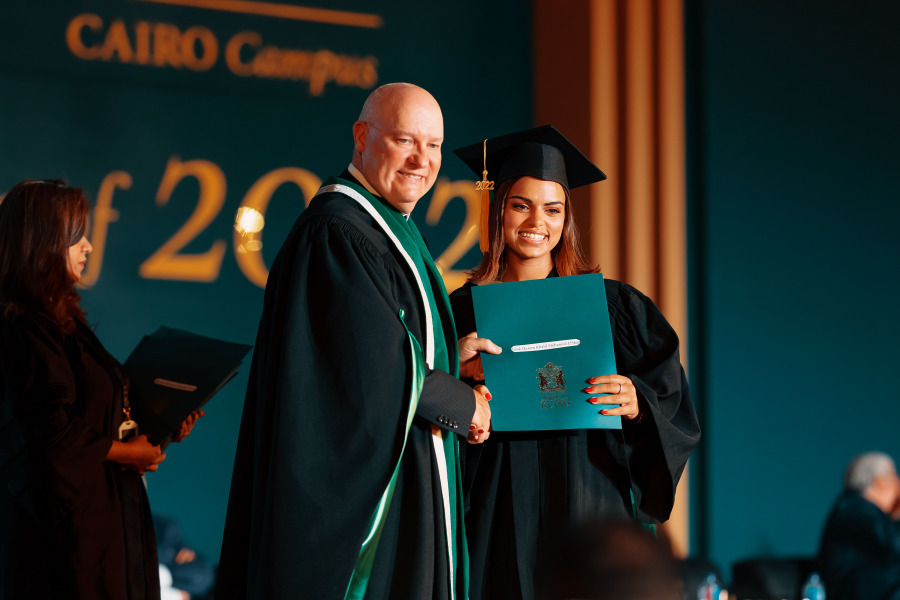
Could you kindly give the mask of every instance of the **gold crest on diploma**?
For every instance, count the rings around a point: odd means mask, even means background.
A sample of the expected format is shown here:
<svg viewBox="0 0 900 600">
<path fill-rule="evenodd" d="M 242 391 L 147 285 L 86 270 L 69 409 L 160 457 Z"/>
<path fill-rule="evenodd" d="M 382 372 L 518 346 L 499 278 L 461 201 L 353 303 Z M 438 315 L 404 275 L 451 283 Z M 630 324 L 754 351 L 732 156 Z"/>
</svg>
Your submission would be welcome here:
<svg viewBox="0 0 900 600">
<path fill-rule="evenodd" d="M 540 390 L 540 397 L 541 407 L 545 409 L 556 408 L 563 408 L 569 406 L 569 400 L 566 390 L 566 381 L 562 367 L 550 362 L 543 367 L 537 369 L 537 377 Z"/>
</svg>

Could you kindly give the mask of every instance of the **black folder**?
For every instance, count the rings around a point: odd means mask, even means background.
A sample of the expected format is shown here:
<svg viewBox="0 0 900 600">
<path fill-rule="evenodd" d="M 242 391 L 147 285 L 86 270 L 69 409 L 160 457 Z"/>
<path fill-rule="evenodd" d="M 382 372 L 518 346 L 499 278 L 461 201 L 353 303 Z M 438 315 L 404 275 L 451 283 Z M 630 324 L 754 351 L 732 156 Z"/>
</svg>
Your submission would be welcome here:
<svg viewBox="0 0 900 600">
<path fill-rule="evenodd" d="M 166 327 L 160 327 L 155 333 L 143 337 L 124 364 L 130 383 L 129 399 L 141 432 L 155 445 L 168 442 L 184 420 L 194 411 L 200 409 L 229 381 L 235 376 L 242 360 L 253 346 L 224 341 Z"/>
</svg>

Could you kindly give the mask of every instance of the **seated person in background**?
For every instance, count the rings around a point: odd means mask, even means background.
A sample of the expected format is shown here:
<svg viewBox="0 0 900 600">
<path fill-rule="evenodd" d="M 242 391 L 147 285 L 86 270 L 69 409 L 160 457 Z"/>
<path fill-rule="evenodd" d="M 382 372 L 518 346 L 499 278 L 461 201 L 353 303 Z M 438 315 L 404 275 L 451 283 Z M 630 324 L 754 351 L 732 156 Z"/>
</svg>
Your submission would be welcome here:
<svg viewBox="0 0 900 600">
<path fill-rule="evenodd" d="M 215 567 L 197 553 L 185 543 L 180 527 L 174 518 L 153 513 L 153 521 L 160 565 L 161 591 L 162 600 L 169 598 L 176 598 L 180 600 L 198 600 L 209 596 L 215 581 Z"/>
<path fill-rule="evenodd" d="M 900 483 L 893 460 L 884 453 L 872 452 L 857 456 L 846 469 L 844 490 L 835 503 L 827 520 L 821 542 L 818 559 L 829 600 L 900 600 L 900 531 L 896 519 L 900 514 Z"/>
<path fill-rule="evenodd" d="M 534 573 L 536 600 L 566 600 L 570 599 L 601 600 L 670 600 L 681 597 L 680 584 L 672 555 L 666 546 L 645 529 L 627 519 L 598 518 L 563 527 L 554 535 L 548 537 L 547 544 L 540 549 Z"/>
</svg>

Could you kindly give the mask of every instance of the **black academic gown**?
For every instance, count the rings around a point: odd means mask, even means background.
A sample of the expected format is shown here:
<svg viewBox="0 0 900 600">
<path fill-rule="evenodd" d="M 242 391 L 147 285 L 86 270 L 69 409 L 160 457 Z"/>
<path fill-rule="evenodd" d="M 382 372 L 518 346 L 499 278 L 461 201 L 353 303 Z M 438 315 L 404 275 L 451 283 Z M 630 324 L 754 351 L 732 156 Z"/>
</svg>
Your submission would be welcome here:
<svg viewBox="0 0 900 600">
<path fill-rule="evenodd" d="M 466 446 L 464 481 L 467 493 L 466 527 L 470 557 L 470 600 L 534 599 L 533 574 L 542 541 L 565 526 L 597 516 L 635 518 L 645 523 L 661 523 L 670 516 L 677 484 L 689 456 L 701 437 L 698 422 L 679 357 L 677 336 L 653 302 L 631 286 L 607 278 L 605 286 L 618 373 L 629 377 L 637 389 L 643 421 L 636 425 L 624 420 L 623 430 L 576 430 L 537 432 L 493 432 L 483 447 Z M 458 330 L 476 330 L 469 283 L 450 295 Z M 630 491 L 634 493 L 635 507 L 633 513 Z"/>
<path fill-rule="evenodd" d="M 409 336 L 397 313 L 404 310 L 406 325 L 424 349 L 424 311 L 412 273 L 386 235 L 354 200 L 338 193 L 319 194 L 302 213 L 272 265 L 248 385 L 236 456 L 215 596 L 217 600 L 246 599 L 343 598 L 372 514 L 397 462 L 405 435 L 410 379 Z M 466 433 L 476 406 L 471 388 L 442 370 L 429 370 L 402 458 L 397 484 L 378 547 L 366 598 L 448 598 L 447 540 L 437 461 L 433 448 L 432 426 Z M 448 314 L 444 334 L 449 344 L 457 340 Z M 463 569 L 456 571 L 457 590 L 461 590 Z"/>
<path fill-rule="evenodd" d="M 80 324 L 75 334 L 65 336 L 42 312 L 30 308 L 22 314 L 4 314 L 0 303 L 0 507 L 0 598 L 115 600 L 159 599 L 159 577 L 152 518 L 141 476 L 105 459 L 122 421 L 122 381 L 117 364 L 87 327 Z"/>
<path fill-rule="evenodd" d="M 900 600 L 900 525 L 887 514 L 856 491 L 845 491 L 837 499 L 828 517 L 821 540 L 818 562 L 826 588 L 828 600 Z"/>
</svg>

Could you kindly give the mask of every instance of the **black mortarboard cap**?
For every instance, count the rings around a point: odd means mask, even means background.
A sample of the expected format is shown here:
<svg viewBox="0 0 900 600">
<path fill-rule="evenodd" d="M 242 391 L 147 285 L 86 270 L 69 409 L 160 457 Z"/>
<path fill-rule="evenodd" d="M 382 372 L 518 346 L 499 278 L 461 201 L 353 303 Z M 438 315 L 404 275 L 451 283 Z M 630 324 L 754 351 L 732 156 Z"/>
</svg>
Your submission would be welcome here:
<svg viewBox="0 0 900 600">
<path fill-rule="evenodd" d="M 497 185 L 506 180 L 523 176 L 531 176 L 539 179 L 559 182 L 565 189 L 572 189 L 606 179 L 606 175 L 586 156 L 556 129 L 551 124 L 493 138 L 454 150 L 455 154 L 480 177 L 487 170 L 487 179 L 495 181 Z"/>
</svg>

